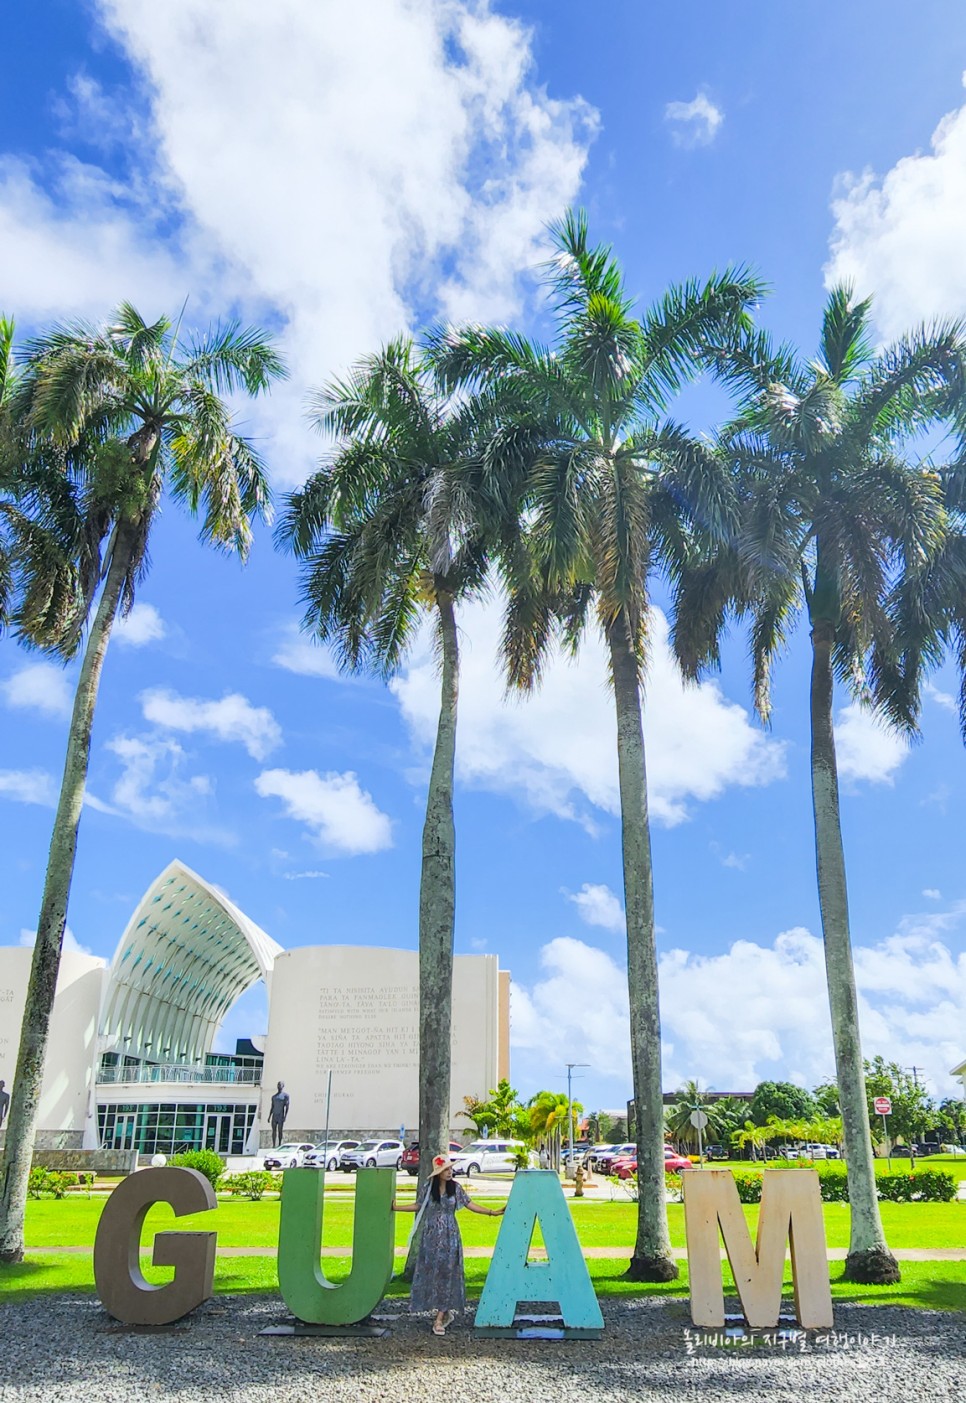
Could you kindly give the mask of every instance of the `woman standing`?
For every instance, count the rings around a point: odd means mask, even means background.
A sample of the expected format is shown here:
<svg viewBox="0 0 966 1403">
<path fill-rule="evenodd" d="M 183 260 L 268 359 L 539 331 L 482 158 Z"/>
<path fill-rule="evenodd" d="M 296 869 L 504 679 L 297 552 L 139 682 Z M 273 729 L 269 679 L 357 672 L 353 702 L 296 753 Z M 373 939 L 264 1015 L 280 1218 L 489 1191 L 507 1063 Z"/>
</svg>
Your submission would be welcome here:
<svg viewBox="0 0 966 1403">
<path fill-rule="evenodd" d="M 398 1212 L 419 1212 L 422 1217 L 422 1228 L 413 1278 L 410 1306 L 411 1312 L 435 1312 L 432 1333 L 442 1336 L 457 1312 L 465 1309 L 465 1290 L 462 1243 L 456 1216 L 457 1210 L 463 1208 L 486 1216 L 501 1216 L 506 1208 L 491 1209 L 475 1205 L 463 1187 L 454 1181 L 452 1160 L 443 1155 L 434 1157 L 431 1174 L 418 1201 L 412 1205 L 400 1206 L 393 1202 L 393 1209 Z"/>
</svg>

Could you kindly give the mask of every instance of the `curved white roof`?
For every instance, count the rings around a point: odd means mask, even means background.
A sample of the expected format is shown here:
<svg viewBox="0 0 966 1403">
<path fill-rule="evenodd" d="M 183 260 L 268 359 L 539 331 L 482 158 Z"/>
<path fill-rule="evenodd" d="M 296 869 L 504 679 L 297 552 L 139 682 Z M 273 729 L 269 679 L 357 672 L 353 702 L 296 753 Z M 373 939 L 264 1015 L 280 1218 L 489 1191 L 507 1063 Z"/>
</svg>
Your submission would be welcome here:
<svg viewBox="0 0 966 1403">
<path fill-rule="evenodd" d="M 111 964 L 100 1029 L 101 1049 L 160 1063 L 203 1063 L 225 1014 L 242 993 L 260 978 L 269 984 L 274 961 L 283 949 L 227 898 L 177 859 L 156 879 L 140 901 L 124 933 Z"/>
</svg>

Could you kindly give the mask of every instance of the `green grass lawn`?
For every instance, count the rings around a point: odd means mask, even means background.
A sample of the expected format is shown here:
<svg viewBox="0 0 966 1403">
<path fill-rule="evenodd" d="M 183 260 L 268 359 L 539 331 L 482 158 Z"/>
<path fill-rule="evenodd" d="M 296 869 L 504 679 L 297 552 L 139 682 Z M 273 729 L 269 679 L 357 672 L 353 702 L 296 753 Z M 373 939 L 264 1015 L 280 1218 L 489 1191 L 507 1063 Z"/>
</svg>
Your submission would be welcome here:
<svg viewBox="0 0 966 1403">
<path fill-rule="evenodd" d="M 278 1238 L 279 1200 L 267 1199 L 257 1202 L 229 1199 L 220 1201 L 216 1212 L 175 1219 L 169 1208 L 160 1205 L 151 1210 L 146 1221 L 145 1240 L 160 1229 L 217 1230 L 219 1245 L 237 1247 L 275 1247 Z M 966 1202 L 957 1201 L 947 1204 L 898 1204 L 883 1202 L 880 1207 L 887 1240 L 895 1248 L 966 1248 Z M 69 1197 L 62 1200 L 30 1200 L 26 1211 L 26 1247 L 91 1247 L 105 1198 Z M 635 1234 L 636 1208 L 630 1200 L 609 1202 L 587 1201 L 570 1203 L 580 1243 L 585 1247 L 631 1248 Z M 326 1199 L 323 1239 L 326 1246 L 350 1248 L 352 1239 L 353 1199 Z M 500 1221 L 466 1212 L 460 1215 L 462 1235 L 467 1246 L 493 1246 Z M 840 1248 L 848 1247 L 849 1213 L 848 1204 L 824 1204 L 827 1245 Z M 669 1204 L 668 1214 L 672 1245 L 685 1246 L 683 1205 Z M 411 1213 L 396 1216 L 396 1244 L 404 1245 L 414 1222 Z M 747 1205 L 744 1211 L 752 1230 L 757 1223 L 758 1205 Z"/>
<path fill-rule="evenodd" d="M 943 1310 L 966 1311 L 966 1263 L 927 1262 L 902 1264 L 902 1282 L 893 1287 L 863 1287 L 841 1281 L 841 1264 L 832 1265 L 832 1298 L 843 1303 L 906 1306 Z M 76 1291 L 92 1292 L 94 1288 L 91 1259 L 87 1254 L 30 1256 L 19 1266 L 0 1268 L 0 1296 L 6 1300 L 49 1292 Z M 230 1294 L 278 1294 L 278 1282 L 274 1257 L 218 1258 L 215 1273 L 215 1292 Z M 656 1286 L 624 1281 L 624 1261 L 591 1259 L 587 1265 L 599 1296 L 662 1297 L 684 1300 L 688 1289 L 687 1264 L 680 1263 L 681 1273 L 677 1281 Z M 484 1258 L 466 1260 L 467 1291 L 471 1298 L 479 1297 L 489 1264 Z M 349 1271 L 349 1258 L 326 1258 L 325 1271 L 330 1280 L 337 1281 Z M 390 1285 L 387 1297 L 407 1297 L 409 1284 L 396 1278 Z M 146 1277 L 160 1282 L 170 1277 L 170 1271 L 144 1266 Z M 733 1279 L 726 1265 L 723 1274 L 726 1294 L 734 1295 Z M 785 1288 L 790 1296 L 791 1280 L 786 1267 Z"/>
</svg>

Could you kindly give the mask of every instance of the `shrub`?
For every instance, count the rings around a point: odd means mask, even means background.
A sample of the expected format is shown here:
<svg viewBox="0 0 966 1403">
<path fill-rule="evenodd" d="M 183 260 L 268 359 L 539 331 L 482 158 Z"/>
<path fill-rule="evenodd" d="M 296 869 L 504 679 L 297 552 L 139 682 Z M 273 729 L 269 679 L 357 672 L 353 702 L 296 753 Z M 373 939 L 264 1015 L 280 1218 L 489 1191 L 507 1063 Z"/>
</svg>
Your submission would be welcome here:
<svg viewBox="0 0 966 1403">
<path fill-rule="evenodd" d="M 225 1169 L 225 1163 L 218 1154 L 210 1150 L 192 1150 L 171 1156 L 168 1161 L 169 1166 L 195 1169 L 207 1178 L 211 1184 L 213 1189 L 217 1189 L 219 1181 Z"/>
<path fill-rule="evenodd" d="M 58 1199 L 64 1199 L 67 1189 L 78 1186 L 78 1178 L 76 1174 L 56 1171 L 41 1167 L 37 1167 L 30 1170 L 28 1181 L 28 1196 L 38 1199 L 47 1194 Z"/>
<path fill-rule="evenodd" d="M 941 1169 L 928 1170 L 880 1175 L 877 1180 L 880 1199 L 893 1202 L 949 1202 L 956 1198 L 958 1180 L 951 1174 Z"/>
<path fill-rule="evenodd" d="M 819 1179 L 822 1202 L 848 1202 L 848 1187 L 847 1174 L 841 1169 L 816 1168 Z"/>
<path fill-rule="evenodd" d="M 760 1203 L 761 1199 L 763 1179 L 760 1173 L 734 1172 L 734 1178 L 740 1202 L 744 1204 Z"/>
<path fill-rule="evenodd" d="M 220 1186 L 230 1194 L 246 1198 L 254 1201 L 261 1200 L 265 1192 L 269 1190 L 280 1191 L 282 1177 L 265 1170 L 253 1170 L 225 1176 L 220 1180 Z"/>
</svg>

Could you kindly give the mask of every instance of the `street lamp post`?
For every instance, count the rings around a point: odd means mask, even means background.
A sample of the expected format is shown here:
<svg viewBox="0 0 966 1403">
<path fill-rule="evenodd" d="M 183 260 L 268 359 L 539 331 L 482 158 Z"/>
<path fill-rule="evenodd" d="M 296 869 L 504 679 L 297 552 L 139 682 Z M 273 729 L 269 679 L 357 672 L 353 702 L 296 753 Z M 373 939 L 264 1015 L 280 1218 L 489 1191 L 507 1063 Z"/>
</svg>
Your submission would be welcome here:
<svg viewBox="0 0 966 1403">
<path fill-rule="evenodd" d="M 571 1086 L 573 1068 L 587 1067 L 591 1064 L 567 1063 L 567 1077 L 568 1089 L 567 1093 L 568 1107 L 568 1157 L 566 1173 L 566 1178 L 573 1178 L 575 1173 L 574 1164 L 573 1119 L 572 1097 Z"/>
</svg>

